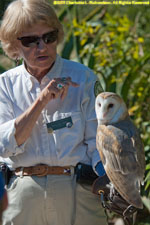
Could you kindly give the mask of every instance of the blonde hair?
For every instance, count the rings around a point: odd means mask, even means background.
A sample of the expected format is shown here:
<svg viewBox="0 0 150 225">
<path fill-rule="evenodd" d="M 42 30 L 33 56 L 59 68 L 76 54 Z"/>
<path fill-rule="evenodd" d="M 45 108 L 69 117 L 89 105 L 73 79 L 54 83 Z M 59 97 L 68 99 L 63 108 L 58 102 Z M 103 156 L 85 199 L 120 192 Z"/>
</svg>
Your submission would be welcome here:
<svg viewBox="0 0 150 225">
<path fill-rule="evenodd" d="M 16 0 L 11 3 L 8 6 L 4 14 L 1 25 L 0 30 L 0 38 L 3 50 L 9 57 L 13 59 L 20 58 L 18 48 L 17 50 L 16 41 L 17 37 L 26 29 L 33 26 L 38 22 L 42 22 L 53 28 L 57 28 L 59 32 L 58 33 L 58 43 L 62 41 L 64 35 L 63 30 L 63 28 L 60 22 L 57 17 L 55 12 L 48 1 L 46 0 Z"/>
</svg>

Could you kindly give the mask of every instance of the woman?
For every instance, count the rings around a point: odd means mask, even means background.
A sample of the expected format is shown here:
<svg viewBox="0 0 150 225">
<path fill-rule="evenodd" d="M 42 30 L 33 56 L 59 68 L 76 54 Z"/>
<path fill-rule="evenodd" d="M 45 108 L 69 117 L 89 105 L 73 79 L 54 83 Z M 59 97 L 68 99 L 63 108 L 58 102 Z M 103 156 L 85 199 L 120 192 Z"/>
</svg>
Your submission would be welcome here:
<svg viewBox="0 0 150 225">
<path fill-rule="evenodd" d="M 91 70 L 80 64 L 63 59 L 57 55 L 57 45 L 63 38 L 63 29 L 55 13 L 46 0 L 16 0 L 9 5 L 4 14 L 0 30 L 0 37 L 3 49 L 8 56 L 16 60 L 23 59 L 23 65 L 17 67 L 6 72 L 0 76 L 0 148 L 1 162 L 5 162 L 14 173 L 9 182 L 8 187 L 9 207 L 5 212 L 3 218 L 3 225 L 48 225 L 78 225 L 105 224 L 105 220 L 98 198 L 91 193 L 90 186 L 82 185 L 76 183 L 76 176 L 74 168 L 80 162 L 95 166 L 100 160 L 95 146 L 96 124 L 94 105 L 94 86 L 96 77 Z"/>
</svg>

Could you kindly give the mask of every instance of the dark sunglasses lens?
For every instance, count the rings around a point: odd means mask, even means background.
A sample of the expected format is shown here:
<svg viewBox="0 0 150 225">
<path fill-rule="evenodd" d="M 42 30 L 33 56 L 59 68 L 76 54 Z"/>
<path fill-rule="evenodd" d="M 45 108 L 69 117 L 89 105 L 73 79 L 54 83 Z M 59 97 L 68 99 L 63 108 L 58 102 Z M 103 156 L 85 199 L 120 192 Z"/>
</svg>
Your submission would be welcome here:
<svg viewBox="0 0 150 225">
<path fill-rule="evenodd" d="M 42 38 L 38 37 L 39 36 L 29 36 L 18 38 L 18 40 L 20 40 L 23 46 L 28 47 L 33 47 L 37 45 L 39 43 L 40 39 L 42 39 L 46 44 L 55 42 L 57 40 L 58 36 L 58 30 L 54 30 L 54 31 L 49 32 L 43 35 Z"/>
<path fill-rule="evenodd" d="M 46 44 L 55 42 L 57 40 L 58 36 L 58 30 L 53 30 L 55 31 L 52 31 L 46 34 L 44 34 L 42 39 L 43 39 Z"/>
<path fill-rule="evenodd" d="M 30 36 L 32 37 L 23 37 L 20 39 L 23 46 L 28 47 L 30 47 L 36 45 L 37 40 L 38 42 L 38 37 L 34 36 Z"/>
</svg>

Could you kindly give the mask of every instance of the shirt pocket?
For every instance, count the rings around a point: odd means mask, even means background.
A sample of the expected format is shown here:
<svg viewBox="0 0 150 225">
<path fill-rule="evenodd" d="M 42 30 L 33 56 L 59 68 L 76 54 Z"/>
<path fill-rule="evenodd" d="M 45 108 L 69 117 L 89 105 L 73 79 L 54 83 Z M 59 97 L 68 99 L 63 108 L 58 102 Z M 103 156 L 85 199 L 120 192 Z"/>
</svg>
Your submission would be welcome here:
<svg viewBox="0 0 150 225">
<path fill-rule="evenodd" d="M 84 138 L 84 130 L 85 124 L 83 116 L 84 115 L 80 112 L 74 112 L 70 113 L 65 113 L 59 114 L 58 118 L 56 119 L 63 119 L 69 117 L 71 117 L 73 123 L 71 127 L 65 127 L 54 131 L 54 133 L 53 133 L 55 141 L 57 152 L 61 152 L 61 154 L 67 154 L 77 146 L 81 144 L 83 142 Z"/>
</svg>

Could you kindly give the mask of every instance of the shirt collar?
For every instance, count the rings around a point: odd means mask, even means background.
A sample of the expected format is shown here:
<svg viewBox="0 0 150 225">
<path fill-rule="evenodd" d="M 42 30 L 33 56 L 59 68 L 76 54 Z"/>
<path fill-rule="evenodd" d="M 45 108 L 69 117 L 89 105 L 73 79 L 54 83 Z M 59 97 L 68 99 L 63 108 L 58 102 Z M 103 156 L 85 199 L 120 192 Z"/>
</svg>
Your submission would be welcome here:
<svg viewBox="0 0 150 225">
<path fill-rule="evenodd" d="M 55 62 L 53 66 L 49 72 L 48 72 L 46 76 L 47 76 L 51 79 L 60 77 L 61 76 L 62 66 L 63 62 L 62 64 L 62 58 L 58 55 L 57 54 Z"/>
</svg>

